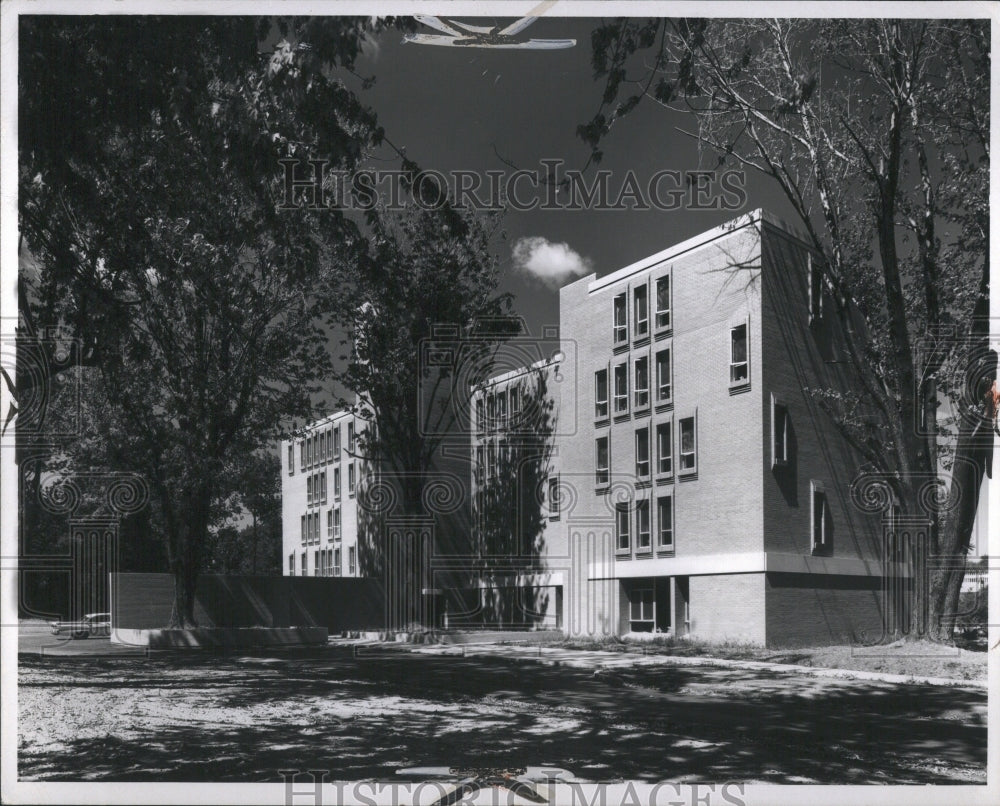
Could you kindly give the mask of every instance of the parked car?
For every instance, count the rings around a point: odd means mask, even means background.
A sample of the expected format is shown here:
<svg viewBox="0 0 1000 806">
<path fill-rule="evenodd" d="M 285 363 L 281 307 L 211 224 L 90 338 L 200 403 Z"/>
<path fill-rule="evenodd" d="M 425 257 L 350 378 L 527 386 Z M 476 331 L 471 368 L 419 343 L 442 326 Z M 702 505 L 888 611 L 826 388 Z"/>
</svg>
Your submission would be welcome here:
<svg viewBox="0 0 1000 806">
<path fill-rule="evenodd" d="M 86 638 L 92 635 L 106 636 L 110 634 L 110 613 L 89 613 L 78 621 L 54 621 L 50 622 L 53 634 L 58 635 L 62 633 L 67 633 L 73 638 Z"/>
</svg>

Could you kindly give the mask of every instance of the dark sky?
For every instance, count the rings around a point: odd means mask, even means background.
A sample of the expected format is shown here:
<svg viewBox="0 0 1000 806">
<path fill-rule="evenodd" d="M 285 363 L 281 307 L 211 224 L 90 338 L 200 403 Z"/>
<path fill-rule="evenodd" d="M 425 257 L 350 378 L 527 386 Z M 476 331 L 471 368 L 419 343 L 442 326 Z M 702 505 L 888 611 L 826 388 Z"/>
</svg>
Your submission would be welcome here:
<svg viewBox="0 0 1000 806">
<path fill-rule="evenodd" d="M 542 18 L 520 35 L 525 38 L 576 38 L 577 46 L 562 51 L 494 50 L 403 44 L 399 31 L 382 33 L 370 55 L 359 62 L 358 72 L 376 76 L 376 84 L 360 96 L 376 110 L 389 138 L 423 167 L 445 172 L 455 170 L 514 172 L 493 151 L 520 168 L 539 169 L 541 159 L 562 158 L 567 168 L 584 168 L 589 148 L 576 134 L 577 125 L 589 121 L 598 107 L 604 84 L 594 79 L 591 63 L 591 33 L 601 20 L 578 18 Z M 505 267 L 503 288 L 516 293 L 516 307 L 536 336 L 544 325 L 558 323 L 558 295 L 556 290 L 512 269 L 510 248 L 519 238 L 537 236 L 570 246 L 603 275 L 762 205 L 782 214 L 783 204 L 762 176 L 747 174 L 748 201 L 743 211 L 689 210 L 559 210 L 509 211 L 504 221 L 509 240 L 497 248 Z M 694 130 L 692 118 L 645 103 L 617 124 L 605 141 L 602 168 L 612 171 L 611 187 L 616 194 L 626 170 L 632 169 L 643 187 L 658 169 L 689 170 L 700 167 L 696 142 L 676 129 Z M 384 149 L 385 162 L 372 165 L 395 168 L 399 161 L 389 149 Z M 460 18 L 467 22 L 484 24 L 484 19 Z M 420 32 L 436 33 L 421 26 Z"/>
</svg>

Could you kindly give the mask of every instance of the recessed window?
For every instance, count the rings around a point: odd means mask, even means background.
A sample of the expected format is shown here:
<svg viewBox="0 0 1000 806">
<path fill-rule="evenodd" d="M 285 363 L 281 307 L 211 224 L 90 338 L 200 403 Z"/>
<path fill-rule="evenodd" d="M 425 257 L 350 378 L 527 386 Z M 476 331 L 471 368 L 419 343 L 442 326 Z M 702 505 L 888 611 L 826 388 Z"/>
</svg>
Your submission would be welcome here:
<svg viewBox="0 0 1000 806">
<path fill-rule="evenodd" d="M 340 428 L 339 425 L 333 428 L 333 443 L 334 459 L 338 461 L 340 460 L 341 447 L 340 432 Z"/>
<path fill-rule="evenodd" d="M 307 566 L 307 553 L 302 551 L 300 558 L 300 572 L 302 576 L 308 575 Z"/>
<path fill-rule="evenodd" d="M 333 576 L 341 576 L 341 549 L 337 547 L 334 551 L 334 561 Z"/>
<path fill-rule="evenodd" d="M 304 545 L 308 541 L 307 531 L 307 520 L 306 515 L 301 515 L 301 541 Z"/>
<path fill-rule="evenodd" d="M 613 301 L 613 339 L 616 344 L 626 342 L 628 338 L 627 329 L 627 295 L 623 293 L 616 296 Z"/>
<path fill-rule="evenodd" d="M 652 632 L 655 623 L 654 610 L 654 590 L 651 588 L 633 589 L 629 594 L 630 614 L 630 629 L 635 632 Z"/>
<path fill-rule="evenodd" d="M 656 329 L 663 329 L 671 327 L 670 282 L 670 275 L 660 277 L 656 281 L 656 302 L 655 325 Z"/>
<path fill-rule="evenodd" d="M 649 363 L 647 355 L 635 360 L 634 367 L 635 376 L 634 385 L 634 392 L 635 406 L 638 410 L 649 406 Z"/>
<path fill-rule="evenodd" d="M 507 396 L 506 391 L 502 390 L 497 393 L 497 410 L 498 426 L 502 428 L 506 426 L 507 416 Z"/>
<path fill-rule="evenodd" d="M 636 506 L 636 524 L 637 546 L 638 550 L 643 551 L 648 551 L 651 547 L 650 518 L 650 504 L 649 500 L 639 500 Z"/>
<path fill-rule="evenodd" d="M 772 414 L 771 418 L 772 436 L 772 467 L 787 465 L 790 459 L 790 425 L 787 407 L 776 401 L 772 395 Z"/>
<path fill-rule="evenodd" d="M 307 453 L 305 440 L 299 443 L 300 459 L 300 470 L 305 470 L 307 461 Z"/>
<path fill-rule="evenodd" d="M 600 419 L 608 417 L 608 408 L 609 404 L 608 395 L 608 373 L 607 369 L 602 369 L 595 372 L 595 418 Z"/>
<path fill-rule="evenodd" d="M 812 547 L 814 552 L 828 552 L 832 546 L 832 524 L 825 489 L 821 482 L 811 480 L 811 499 Z"/>
<path fill-rule="evenodd" d="M 672 475 L 672 422 L 659 423 L 656 427 L 657 457 L 657 475 Z"/>
<path fill-rule="evenodd" d="M 560 511 L 560 490 L 559 477 L 555 476 L 548 479 L 548 504 L 550 516 L 558 516 Z"/>
<path fill-rule="evenodd" d="M 823 278 L 821 269 L 818 261 L 814 261 L 810 254 L 807 260 L 808 284 L 809 323 L 822 319 L 823 309 Z"/>
<path fill-rule="evenodd" d="M 319 434 L 319 457 L 320 461 L 324 461 L 326 458 L 326 435 L 325 431 Z"/>
<path fill-rule="evenodd" d="M 327 503 L 328 497 L 327 472 L 323 471 L 321 475 L 321 503 Z"/>
<path fill-rule="evenodd" d="M 636 475 L 640 478 L 647 478 L 650 474 L 649 437 L 649 427 L 638 429 L 635 433 L 635 469 Z"/>
<path fill-rule="evenodd" d="M 355 451 L 356 439 L 355 430 L 355 426 L 353 422 L 349 422 L 348 425 L 348 451 L 353 454 Z"/>
<path fill-rule="evenodd" d="M 596 484 L 600 486 L 609 484 L 610 473 L 609 452 L 609 438 L 605 436 L 596 439 L 596 471 L 595 478 Z"/>
<path fill-rule="evenodd" d="M 287 453 L 288 465 L 288 475 L 294 475 L 294 446 L 291 444 L 289 444 Z"/>
<path fill-rule="evenodd" d="M 291 576 L 295 576 L 295 557 L 294 553 L 288 555 L 289 564 L 288 565 L 289 575 Z"/>
<path fill-rule="evenodd" d="M 686 417 L 679 420 L 679 473 L 688 474 L 697 472 L 697 441 L 695 417 Z"/>
<path fill-rule="evenodd" d="M 671 353 L 669 347 L 656 353 L 656 399 L 657 403 L 665 403 L 670 401 L 672 397 L 671 368 Z"/>
<path fill-rule="evenodd" d="M 333 538 L 333 509 L 328 510 L 327 517 L 327 530 L 328 540 Z"/>
<path fill-rule="evenodd" d="M 731 340 L 730 384 L 745 384 L 749 381 L 747 330 L 746 322 L 731 328 Z"/>
<path fill-rule="evenodd" d="M 329 430 L 327 436 L 327 461 L 329 462 L 335 459 L 334 453 L 333 436 L 333 431 Z"/>
<path fill-rule="evenodd" d="M 340 467 L 335 467 L 333 471 L 334 500 L 340 500 L 341 496 L 341 472 Z"/>
<path fill-rule="evenodd" d="M 350 575 L 354 576 L 356 572 L 356 547 L 352 546 L 348 548 L 348 570 Z"/>
<path fill-rule="evenodd" d="M 657 548 L 664 550 L 673 548 L 674 539 L 673 520 L 673 495 L 664 495 L 657 498 L 657 520 L 658 524 L 657 539 Z"/>
<path fill-rule="evenodd" d="M 510 407 L 510 416 L 512 421 L 516 422 L 519 418 L 521 410 L 521 399 L 519 386 L 515 385 L 509 389 Z"/>
<path fill-rule="evenodd" d="M 333 510 L 333 538 L 338 541 L 342 536 L 342 530 L 341 509 L 338 507 Z"/>
<path fill-rule="evenodd" d="M 356 471 L 355 464 L 352 462 L 348 467 L 348 489 L 349 495 L 354 495 L 356 486 Z"/>
<path fill-rule="evenodd" d="M 618 365 L 614 369 L 614 409 L 616 414 L 625 413 L 628 411 L 628 365 L 623 363 Z"/>
<path fill-rule="evenodd" d="M 635 288 L 633 293 L 634 303 L 634 316 L 635 338 L 641 338 L 647 336 L 649 332 L 648 311 L 648 293 L 647 286 L 644 284 Z"/>
<path fill-rule="evenodd" d="M 485 431 L 486 425 L 484 418 L 485 416 L 485 406 L 483 397 L 481 395 L 476 398 L 476 425 L 478 431 Z"/>
<path fill-rule="evenodd" d="M 307 506 L 311 505 L 313 501 L 313 476 L 310 475 L 307 479 Z"/>
<path fill-rule="evenodd" d="M 629 506 L 628 502 L 620 502 L 615 504 L 616 524 L 616 548 L 620 551 L 627 551 L 630 547 L 630 540 L 629 523 L 630 519 Z"/>
</svg>

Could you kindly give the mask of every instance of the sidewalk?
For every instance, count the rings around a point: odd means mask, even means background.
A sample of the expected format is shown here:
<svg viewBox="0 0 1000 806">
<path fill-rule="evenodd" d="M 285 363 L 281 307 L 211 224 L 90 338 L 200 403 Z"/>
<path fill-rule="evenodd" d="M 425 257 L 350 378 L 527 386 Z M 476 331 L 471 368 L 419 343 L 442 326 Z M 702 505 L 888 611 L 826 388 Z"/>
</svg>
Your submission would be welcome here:
<svg viewBox="0 0 1000 806">
<path fill-rule="evenodd" d="M 698 657 L 632 652 L 609 652 L 597 650 L 580 650 L 549 647 L 488 644 L 444 645 L 433 644 L 417 645 L 392 645 L 396 648 L 420 654 L 473 657 L 497 657 L 594 670 L 658 666 L 704 666 L 808 675 L 820 677 L 902 684 L 977 688 L 986 689 L 988 680 L 973 680 L 896 674 L 755 661 L 731 660 L 702 656 Z"/>
</svg>

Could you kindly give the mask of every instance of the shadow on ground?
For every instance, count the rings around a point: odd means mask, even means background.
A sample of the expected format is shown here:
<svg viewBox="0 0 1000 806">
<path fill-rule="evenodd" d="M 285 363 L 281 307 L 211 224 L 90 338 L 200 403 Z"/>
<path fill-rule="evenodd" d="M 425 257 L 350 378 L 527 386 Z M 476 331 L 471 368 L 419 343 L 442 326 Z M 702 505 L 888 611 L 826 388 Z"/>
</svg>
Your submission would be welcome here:
<svg viewBox="0 0 1000 806">
<path fill-rule="evenodd" d="M 329 770 L 331 780 L 389 780 L 405 766 L 561 766 L 588 780 L 715 780 L 841 783 L 985 783 L 986 739 L 986 691 L 796 677 L 766 671 L 667 666 L 601 671 L 493 658 L 434 657 L 391 652 L 354 655 L 348 648 L 330 648 L 326 652 L 263 657 L 204 654 L 164 655 L 142 660 L 122 658 L 20 658 L 19 776 L 22 780 L 207 781 L 280 781 L 280 770 Z M 63 739 L 44 732 L 37 703 L 58 702 L 62 697 L 99 714 L 106 728 L 85 737 L 68 729 Z"/>
</svg>

